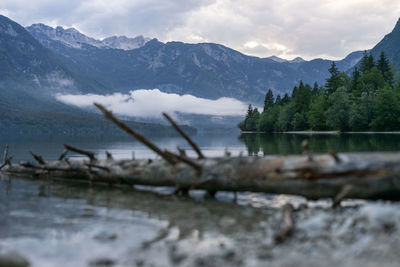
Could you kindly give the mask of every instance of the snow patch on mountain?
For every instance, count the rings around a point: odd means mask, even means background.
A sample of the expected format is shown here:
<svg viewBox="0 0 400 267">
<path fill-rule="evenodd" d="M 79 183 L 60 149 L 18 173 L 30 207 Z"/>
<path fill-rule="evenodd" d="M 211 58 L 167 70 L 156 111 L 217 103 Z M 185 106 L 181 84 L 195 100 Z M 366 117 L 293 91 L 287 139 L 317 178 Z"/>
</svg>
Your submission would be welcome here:
<svg viewBox="0 0 400 267">
<path fill-rule="evenodd" d="M 44 24 L 40 23 L 38 24 L 34 24 L 26 28 L 34 37 L 43 43 L 44 39 L 48 38 L 52 40 L 60 42 L 65 45 L 70 47 L 77 48 L 82 48 L 83 45 L 89 45 L 101 48 L 130 50 L 135 49 L 141 47 L 151 40 L 150 38 L 146 38 L 141 35 L 131 38 L 124 36 L 114 36 L 106 38 L 101 40 L 86 36 L 74 28 L 64 28 L 60 26 L 53 28 Z"/>
</svg>

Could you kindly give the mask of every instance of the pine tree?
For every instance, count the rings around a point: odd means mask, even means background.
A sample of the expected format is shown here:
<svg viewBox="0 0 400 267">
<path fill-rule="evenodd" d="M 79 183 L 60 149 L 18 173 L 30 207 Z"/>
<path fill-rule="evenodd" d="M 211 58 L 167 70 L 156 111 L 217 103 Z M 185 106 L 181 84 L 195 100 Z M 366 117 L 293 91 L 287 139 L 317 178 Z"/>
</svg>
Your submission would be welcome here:
<svg viewBox="0 0 400 267">
<path fill-rule="evenodd" d="M 343 84 L 341 80 L 340 73 L 337 67 L 336 66 L 335 62 L 332 62 L 331 66 L 328 71 L 330 72 L 331 76 L 326 81 L 326 87 L 328 94 L 331 94 L 336 91 L 339 87 L 343 85 Z"/>
<path fill-rule="evenodd" d="M 275 101 L 275 105 L 282 105 L 282 102 L 281 97 L 282 96 L 278 95 Z"/>
<path fill-rule="evenodd" d="M 317 82 L 315 82 L 312 90 L 312 95 L 314 96 L 318 96 L 319 94 L 319 86 Z"/>
<path fill-rule="evenodd" d="M 360 86 L 360 75 L 361 75 L 357 67 L 355 67 L 353 72 L 352 77 L 351 83 L 350 90 L 353 94 L 353 95 L 358 97 L 359 96 L 361 95 Z"/>
<path fill-rule="evenodd" d="M 264 107 L 263 112 L 266 112 L 271 109 L 274 105 L 274 97 L 272 91 L 269 89 L 265 97 L 264 103 Z"/>
<path fill-rule="evenodd" d="M 281 104 L 284 105 L 288 104 L 290 102 L 290 98 L 288 94 L 286 92 L 285 94 L 281 101 Z"/>
<path fill-rule="evenodd" d="M 374 59 L 371 53 L 368 54 L 365 50 L 363 58 L 361 60 L 360 67 L 361 71 L 363 74 L 370 70 L 375 66 Z"/>
<path fill-rule="evenodd" d="M 383 76 L 386 82 L 392 87 L 393 87 L 394 79 L 392 70 L 388 60 L 385 55 L 383 51 L 382 51 L 380 55 L 379 59 L 377 63 L 377 67 Z"/>
<path fill-rule="evenodd" d="M 297 86 L 296 85 L 293 89 L 292 93 L 291 98 L 295 98 L 296 95 L 298 90 Z"/>
</svg>

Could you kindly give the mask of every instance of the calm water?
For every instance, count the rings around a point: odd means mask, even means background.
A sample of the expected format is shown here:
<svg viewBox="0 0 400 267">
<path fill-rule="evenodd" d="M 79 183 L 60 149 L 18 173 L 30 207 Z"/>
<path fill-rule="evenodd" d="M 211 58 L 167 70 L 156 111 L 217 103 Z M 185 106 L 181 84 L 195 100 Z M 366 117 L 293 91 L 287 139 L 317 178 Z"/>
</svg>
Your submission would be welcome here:
<svg viewBox="0 0 400 267">
<path fill-rule="evenodd" d="M 192 235 L 194 230 L 207 240 L 228 239 L 236 232 L 247 231 L 251 234 L 258 235 L 258 220 L 254 220 L 253 213 L 266 207 L 278 207 L 288 202 L 296 205 L 307 202 L 302 198 L 283 196 L 272 196 L 264 194 L 239 193 L 236 203 L 232 193 L 217 193 L 217 199 L 203 199 L 203 192 L 191 192 L 191 198 L 167 196 L 174 189 L 157 189 L 149 191 L 69 184 L 54 183 L 47 181 L 33 181 L 0 176 L 0 252 L 15 251 L 23 255 L 31 262 L 31 266 L 88 266 L 97 260 L 105 257 L 117 266 L 134 266 L 149 259 L 163 266 L 171 259 L 168 242 L 173 239 L 174 233 L 181 239 Z M 311 149 L 316 152 L 323 152 L 332 149 L 340 152 L 355 151 L 400 150 L 400 135 L 302 135 L 284 134 L 266 135 L 248 134 L 240 136 L 227 134 L 215 136 L 195 136 L 195 140 L 207 156 L 223 156 L 225 149 L 236 155 L 242 152 L 249 155 L 301 153 L 300 142 L 305 139 L 309 140 Z M 101 157 L 105 157 L 105 151 L 111 152 L 115 158 L 132 158 L 133 154 L 136 158 L 155 157 L 153 153 L 137 142 L 128 137 L 116 140 L 111 139 L 48 137 L 2 137 L 0 141 L 1 148 L 8 143 L 15 162 L 22 160 L 32 160 L 29 151 L 40 154 L 47 160 L 55 160 L 63 150 L 63 144 L 67 143 L 96 153 Z M 179 136 L 169 138 L 151 138 L 157 145 L 163 148 L 175 151 L 177 146 L 189 150 L 188 145 Z M 156 238 L 167 227 L 173 230 L 169 235 L 165 244 L 156 249 L 143 249 L 143 245 Z M 225 227 L 232 222 L 237 222 L 235 228 Z M 69 155 L 78 160 L 81 155 Z"/>
<path fill-rule="evenodd" d="M 245 155 L 299 154 L 302 153 L 301 142 L 306 139 L 309 140 L 310 149 L 314 152 L 325 152 L 331 149 L 340 152 L 392 151 L 400 151 L 400 134 L 283 134 L 243 134 L 239 136 L 235 134 L 231 134 L 227 133 L 226 135 L 200 135 L 193 137 L 195 141 L 201 148 L 205 155 L 210 157 L 223 156 L 226 150 L 237 156 L 241 152 Z M 111 138 L 83 138 L 61 137 L 34 137 L 0 137 L 0 150 L 7 142 L 10 147 L 10 154 L 14 156 L 15 161 L 25 161 L 32 160 L 29 151 L 42 155 L 46 160 L 55 160 L 64 149 L 63 144 L 67 143 L 96 153 L 101 158 L 105 157 L 105 151 L 111 152 L 116 159 L 129 158 L 151 158 L 156 157 L 154 153 L 148 150 L 145 146 L 129 137 L 116 139 Z M 188 144 L 181 137 L 149 137 L 160 148 L 176 151 L 178 146 L 188 151 L 188 155 L 195 155 Z M 81 156 L 72 153 L 70 156 L 74 158 L 81 158 Z"/>
</svg>

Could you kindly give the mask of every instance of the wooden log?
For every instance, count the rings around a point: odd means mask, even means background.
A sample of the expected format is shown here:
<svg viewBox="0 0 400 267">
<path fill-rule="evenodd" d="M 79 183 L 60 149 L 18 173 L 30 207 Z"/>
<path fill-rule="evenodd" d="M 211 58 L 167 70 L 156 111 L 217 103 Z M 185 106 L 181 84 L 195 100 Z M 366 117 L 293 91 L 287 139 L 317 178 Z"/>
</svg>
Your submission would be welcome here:
<svg viewBox="0 0 400 267">
<path fill-rule="evenodd" d="M 201 168 L 201 172 L 183 162 L 172 165 L 164 159 L 144 160 L 98 160 L 88 175 L 88 161 L 75 161 L 71 162 L 57 161 L 34 165 L 30 164 L 6 166 L 2 169 L 2 174 L 25 176 L 35 178 L 78 180 L 89 182 L 101 182 L 111 184 L 119 180 L 122 184 L 137 185 L 162 186 L 174 186 L 179 185 L 179 189 L 203 189 L 209 191 L 231 191 L 238 192 L 249 191 L 276 194 L 287 194 L 303 196 L 309 199 L 333 198 L 340 196 L 340 200 L 345 198 L 358 199 L 381 199 L 400 200 L 400 153 L 357 153 L 336 155 L 340 161 L 328 154 L 314 155 L 311 162 L 307 155 L 252 157 L 241 157 L 194 159 L 189 159 Z M 346 190 L 346 194 L 342 193 L 344 188 L 351 186 L 351 190 Z"/>
</svg>

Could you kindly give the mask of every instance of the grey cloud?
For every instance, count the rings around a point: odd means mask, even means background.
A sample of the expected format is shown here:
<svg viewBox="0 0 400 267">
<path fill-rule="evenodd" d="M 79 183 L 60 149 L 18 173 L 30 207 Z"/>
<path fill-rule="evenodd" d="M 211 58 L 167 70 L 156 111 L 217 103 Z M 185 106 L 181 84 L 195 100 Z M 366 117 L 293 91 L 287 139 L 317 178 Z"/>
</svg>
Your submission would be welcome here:
<svg viewBox="0 0 400 267">
<path fill-rule="evenodd" d="M 19 0 L 1 0 L 0 11 L 25 25 L 37 22 L 48 23 L 52 25 L 74 26 L 91 36 L 98 38 L 118 34 L 133 36 L 140 34 L 150 37 L 156 37 L 163 41 L 174 40 L 189 42 L 209 41 L 223 44 L 251 55 L 264 56 L 275 55 L 290 58 L 301 56 L 309 59 L 317 57 L 340 58 L 355 50 L 369 49 L 393 28 L 400 14 L 400 4 L 398 0 L 367 0 L 359 1 L 337 0 L 306 0 L 302 1 L 294 0 L 202 0 L 115 0 L 111 2 L 104 0 L 88 0 L 84 1 L 72 0 L 39 0 L 35 1 Z M 251 41 L 260 44 L 252 48 L 244 46 Z"/>
</svg>

